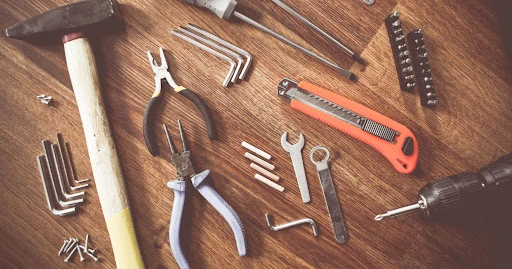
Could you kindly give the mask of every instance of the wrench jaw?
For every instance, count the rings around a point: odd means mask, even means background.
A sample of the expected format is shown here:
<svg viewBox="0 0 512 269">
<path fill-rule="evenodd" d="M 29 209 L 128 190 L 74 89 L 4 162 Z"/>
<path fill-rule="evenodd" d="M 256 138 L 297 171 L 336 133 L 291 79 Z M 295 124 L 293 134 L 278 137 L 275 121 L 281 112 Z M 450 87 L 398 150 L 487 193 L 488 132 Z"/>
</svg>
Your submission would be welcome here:
<svg viewBox="0 0 512 269">
<path fill-rule="evenodd" d="M 281 140 L 281 144 L 284 150 L 290 153 L 293 151 L 297 150 L 301 150 L 304 147 L 305 143 L 305 138 L 303 134 L 301 133 L 300 135 L 299 142 L 295 144 L 290 144 L 287 140 L 287 132 L 286 132 L 282 135 Z"/>
<path fill-rule="evenodd" d="M 281 143 L 284 150 L 290 153 L 291 158 L 294 170 L 296 176 L 300 191 L 303 203 L 307 203 L 310 202 L 310 196 L 306 177 L 302 155 L 302 150 L 305 144 L 305 137 L 301 132 L 299 142 L 295 144 L 290 144 L 287 140 L 287 131 L 281 136 Z"/>
</svg>

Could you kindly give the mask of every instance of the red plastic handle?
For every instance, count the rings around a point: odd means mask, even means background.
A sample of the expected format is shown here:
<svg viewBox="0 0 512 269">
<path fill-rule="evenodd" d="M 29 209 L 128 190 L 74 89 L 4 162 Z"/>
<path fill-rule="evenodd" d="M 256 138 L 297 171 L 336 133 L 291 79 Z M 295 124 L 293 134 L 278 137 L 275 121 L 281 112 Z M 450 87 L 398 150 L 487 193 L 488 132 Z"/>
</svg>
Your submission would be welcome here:
<svg viewBox="0 0 512 269">
<path fill-rule="evenodd" d="M 319 111 L 299 101 L 292 98 L 291 107 L 309 116 L 327 124 L 371 146 L 383 155 L 394 167 L 399 172 L 405 174 L 413 172 L 416 167 L 419 154 L 419 148 L 416 137 L 413 134 L 407 127 L 383 115 L 344 97 L 307 82 L 303 81 L 297 86 L 303 89 L 341 106 L 358 114 L 390 128 L 400 133 L 395 137 L 396 143 L 394 144 L 365 131 L 325 113 Z M 407 137 L 411 138 L 413 142 L 413 153 L 409 156 L 405 155 L 402 150 L 403 145 Z"/>
</svg>

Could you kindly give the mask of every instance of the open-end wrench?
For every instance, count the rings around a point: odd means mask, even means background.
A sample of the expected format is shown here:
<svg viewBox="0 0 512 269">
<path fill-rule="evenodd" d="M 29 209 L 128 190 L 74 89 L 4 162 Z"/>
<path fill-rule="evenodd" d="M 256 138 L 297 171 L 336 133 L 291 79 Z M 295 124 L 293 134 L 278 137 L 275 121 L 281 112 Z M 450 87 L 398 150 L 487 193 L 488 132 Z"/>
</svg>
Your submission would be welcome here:
<svg viewBox="0 0 512 269">
<path fill-rule="evenodd" d="M 281 136 L 281 144 L 284 150 L 290 153 L 295 173 L 303 202 L 306 203 L 310 202 L 310 196 L 304 168 L 303 160 L 301 151 L 304 146 L 305 142 L 305 137 L 301 132 L 300 139 L 298 143 L 293 145 L 287 142 L 287 131 Z"/>
<path fill-rule="evenodd" d="M 310 159 L 315 165 L 319 176 L 322 189 L 333 228 L 336 240 L 341 243 L 346 242 L 348 238 L 347 231 L 345 225 L 344 220 L 340 206 L 336 193 L 329 167 L 328 162 L 330 154 L 327 148 L 323 146 L 316 146 L 311 150 L 310 155 Z M 314 157 L 314 153 L 319 150 L 323 150 L 326 154 L 325 158 L 321 161 L 315 161 Z"/>
</svg>

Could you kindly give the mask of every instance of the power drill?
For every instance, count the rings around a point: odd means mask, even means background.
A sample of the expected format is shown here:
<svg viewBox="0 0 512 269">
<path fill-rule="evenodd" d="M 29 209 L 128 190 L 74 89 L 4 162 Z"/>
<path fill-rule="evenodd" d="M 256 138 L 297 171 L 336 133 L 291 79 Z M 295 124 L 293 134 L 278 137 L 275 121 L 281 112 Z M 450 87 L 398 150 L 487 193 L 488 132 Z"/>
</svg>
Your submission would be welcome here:
<svg viewBox="0 0 512 269">
<path fill-rule="evenodd" d="M 437 180 L 429 183 L 419 190 L 419 199 L 417 203 L 389 211 L 384 214 L 377 215 L 374 220 L 379 221 L 386 217 L 390 218 L 416 211 L 420 211 L 428 218 L 432 218 L 456 212 L 471 202 L 482 197 L 482 193 L 494 191 L 502 191 L 506 189 L 512 189 L 512 153 L 505 155 L 481 169 L 478 173 L 465 172 Z"/>
</svg>

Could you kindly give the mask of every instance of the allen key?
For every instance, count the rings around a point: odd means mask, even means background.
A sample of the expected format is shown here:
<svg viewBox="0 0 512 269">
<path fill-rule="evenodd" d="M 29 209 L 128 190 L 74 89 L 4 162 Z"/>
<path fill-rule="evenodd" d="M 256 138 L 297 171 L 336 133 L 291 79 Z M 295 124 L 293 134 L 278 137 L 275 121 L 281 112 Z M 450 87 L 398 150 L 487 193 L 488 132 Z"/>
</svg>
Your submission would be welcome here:
<svg viewBox="0 0 512 269">
<path fill-rule="evenodd" d="M 171 34 L 172 34 L 191 44 L 196 46 L 203 50 L 212 54 L 221 59 L 230 63 L 230 69 L 222 85 L 226 87 L 228 86 L 230 81 L 234 74 L 236 66 L 236 64 L 234 60 L 227 56 L 214 50 L 207 46 L 193 39 L 188 37 L 177 31 L 173 30 L 172 29 Z"/>
<path fill-rule="evenodd" d="M 57 191 L 57 187 L 55 185 L 55 178 L 52 171 L 51 159 L 49 159 L 51 155 L 50 146 L 50 142 L 46 140 L 43 140 L 42 143 L 44 149 L 46 162 L 47 171 L 49 175 L 49 180 L 51 184 L 55 198 L 60 206 L 63 207 L 67 207 L 75 205 L 79 203 L 83 202 L 83 199 L 79 199 L 67 201 L 67 200 L 61 201 Z"/>
<path fill-rule="evenodd" d="M 179 30 L 179 31 L 204 43 L 237 59 L 238 64 L 237 65 L 234 73 L 231 79 L 231 83 L 236 83 L 237 80 L 243 64 L 244 60 L 242 56 L 232 51 L 225 47 L 223 47 L 215 43 L 189 31 L 185 28 L 181 26 L 180 25 Z"/>
<path fill-rule="evenodd" d="M 312 226 L 314 236 L 318 236 L 318 231 L 315 223 L 312 219 L 308 218 L 306 218 L 294 221 L 276 226 L 273 226 L 271 221 L 271 217 L 268 213 L 264 215 L 266 216 L 265 217 L 268 225 L 270 229 L 274 230 L 272 231 L 277 231 L 285 229 L 299 225 L 304 224 L 311 224 Z"/>
<path fill-rule="evenodd" d="M 67 143 L 64 143 L 64 149 L 66 153 L 67 158 L 69 162 L 69 165 L 71 176 L 73 179 L 75 183 L 79 184 L 83 182 L 85 182 L 91 180 L 87 178 L 82 180 L 77 180 L 76 178 L 76 174 L 75 172 L 73 159 L 71 153 L 69 149 L 69 143 L 65 142 Z"/>
<path fill-rule="evenodd" d="M 64 193 L 68 195 L 66 198 L 74 198 L 79 197 L 85 195 L 85 192 L 80 192 L 68 194 L 66 191 L 66 187 L 69 187 L 69 184 L 65 184 L 68 183 L 66 178 L 65 180 L 62 171 L 61 165 L 62 163 L 62 159 L 58 151 L 58 147 L 56 144 L 52 144 L 51 146 L 55 167 L 55 168 L 59 182 L 61 187 L 64 191 Z"/>
<path fill-rule="evenodd" d="M 72 186 L 70 181 L 68 170 L 69 159 L 70 158 L 65 158 L 64 151 L 64 145 L 62 135 L 63 134 L 57 133 L 57 143 L 60 157 L 61 157 L 62 162 L 65 181 L 68 187 L 72 190 L 76 190 L 90 186 L 88 185 L 90 184 L 85 184 L 76 186 Z M 69 157 L 69 153 L 68 156 Z"/>
<path fill-rule="evenodd" d="M 240 48 L 209 32 L 201 28 L 190 23 L 188 23 L 187 28 L 201 34 L 206 37 L 210 38 L 211 40 L 215 41 L 224 46 L 246 57 L 245 65 L 240 74 L 239 77 L 240 80 L 244 80 L 247 73 L 252 62 L 252 58 L 251 54 L 244 50 Z"/>
<path fill-rule="evenodd" d="M 64 216 L 76 213 L 76 209 L 77 208 L 73 207 L 62 209 L 57 209 L 56 207 L 49 191 L 48 183 L 47 170 L 46 170 L 48 166 L 47 165 L 46 159 L 44 155 L 42 155 L 37 157 L 37 161 L 42 181 L 45 194 L 48 206 L 51 212 L 55 215 L 60 216 Z"/>
</svg>

